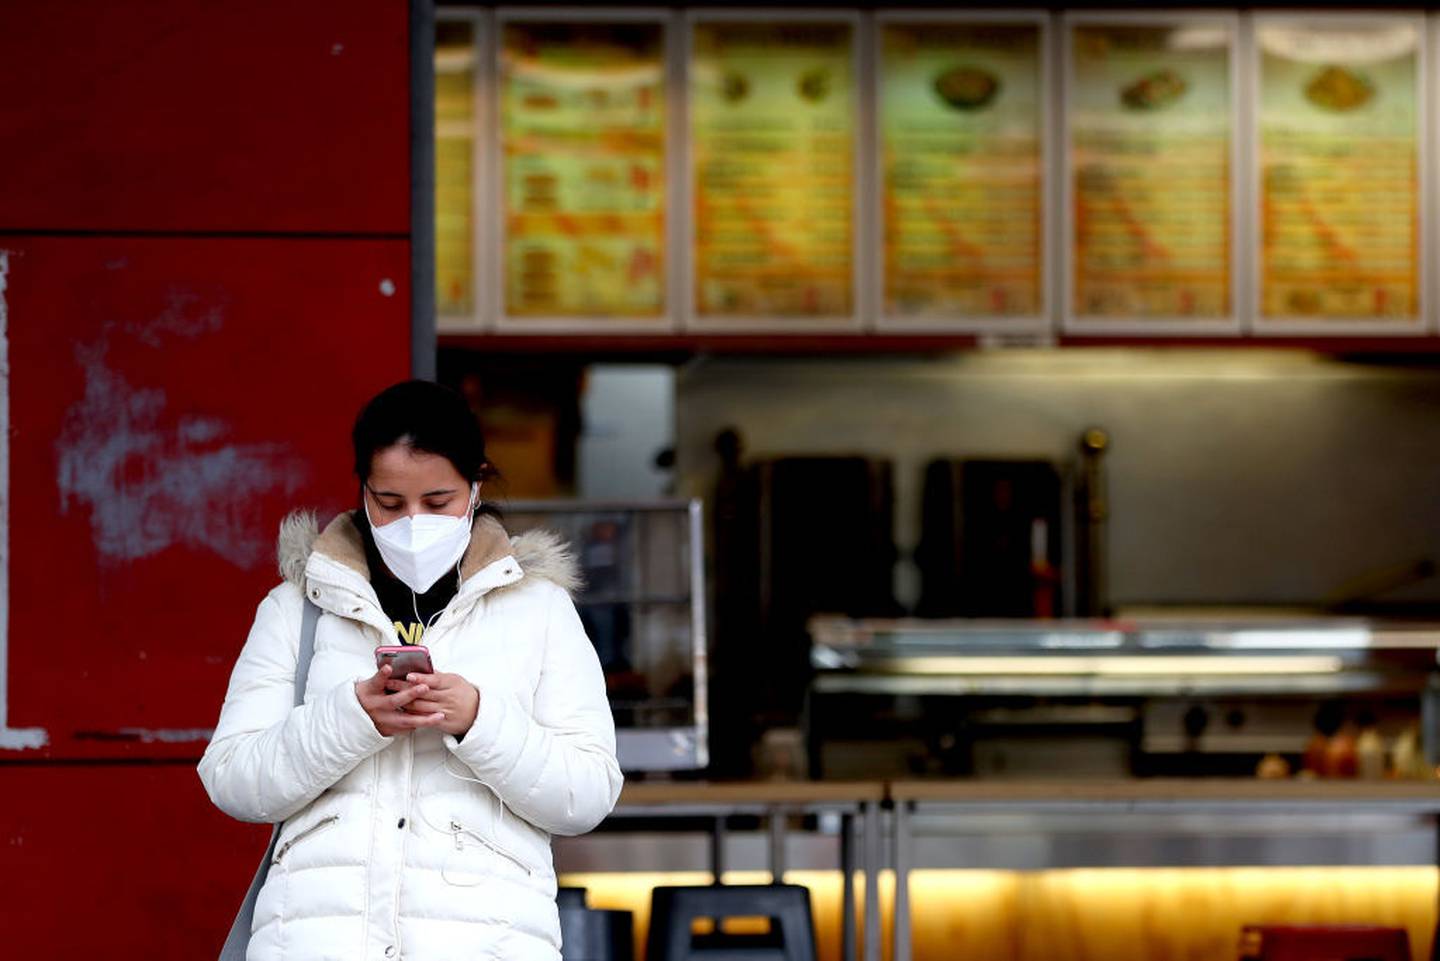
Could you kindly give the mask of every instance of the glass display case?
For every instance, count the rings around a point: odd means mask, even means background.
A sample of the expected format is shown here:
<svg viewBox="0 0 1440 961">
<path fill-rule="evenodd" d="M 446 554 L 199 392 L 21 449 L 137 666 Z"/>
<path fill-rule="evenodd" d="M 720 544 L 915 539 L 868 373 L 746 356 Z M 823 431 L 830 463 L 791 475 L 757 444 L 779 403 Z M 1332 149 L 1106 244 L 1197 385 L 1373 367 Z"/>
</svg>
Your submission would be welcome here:
<svg viewBox="0 0 1440 961">
<path fill-rule="evenodd" d="M 617 729 L 617 747 L 621 768 L 627 771 L 666 771 L 704 768 L 708 763 L 706 687 L 706 656 L 701 504 L 697 499 L 631 503 L 568 501 L 515 502 L 505 507 L 505 522 L 512 535 L 539 528 L 553 530 L 568 541 L 580 564 L 585 582 L 575 597 L 576 606 L 601 662 Z"/>
</svg>

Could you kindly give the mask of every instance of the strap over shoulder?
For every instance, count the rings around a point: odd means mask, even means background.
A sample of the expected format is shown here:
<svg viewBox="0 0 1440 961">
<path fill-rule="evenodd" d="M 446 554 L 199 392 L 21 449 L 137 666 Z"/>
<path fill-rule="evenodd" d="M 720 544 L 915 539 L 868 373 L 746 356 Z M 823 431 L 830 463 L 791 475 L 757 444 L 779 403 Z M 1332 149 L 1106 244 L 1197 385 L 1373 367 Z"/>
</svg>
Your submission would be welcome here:
<svg viewBox="0 0 1440 961">
<path fill-rule="evenodd" d="M 303 704 L 310 664 L 313 657 L 315 636 L 320 609 L 306 596 L 303 601 L 301 634 L 296 667 L 294 701 L 295 707 Z"/>
<path fill-rule="evenodd" d="M 278 824 L 273 828 L 269 844 L 253 878 L 220 953 L 220 961 L 245 961 L 253 920 L 255 905 L 273 859 L 282 824 Z M 303 599 L 301 634 L 298 652 L 294 684 L 294 702 L 297 707 L 303 704 L 310 664 L 313 657 L 315 636 L 320 610 L 308 597 Z"/>
</svg>

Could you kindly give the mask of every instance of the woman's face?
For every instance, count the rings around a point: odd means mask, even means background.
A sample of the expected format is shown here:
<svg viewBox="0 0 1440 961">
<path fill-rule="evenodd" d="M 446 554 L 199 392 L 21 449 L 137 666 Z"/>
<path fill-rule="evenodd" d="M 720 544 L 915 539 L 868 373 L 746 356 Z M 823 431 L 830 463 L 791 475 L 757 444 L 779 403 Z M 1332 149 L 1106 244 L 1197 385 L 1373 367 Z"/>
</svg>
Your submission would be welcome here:
<svg viewBox="0 0 1440 961">
<path fill-rule="evenodd" d="M 370 476 L 362 488 L 372 522 L 377 527 L 414 514 L 440 514 L 464 516 L 469 509 L 471 485 L 445 456 L 414 450 L 403 443 L 379 450 L 373 457 Z"/>
</svg>

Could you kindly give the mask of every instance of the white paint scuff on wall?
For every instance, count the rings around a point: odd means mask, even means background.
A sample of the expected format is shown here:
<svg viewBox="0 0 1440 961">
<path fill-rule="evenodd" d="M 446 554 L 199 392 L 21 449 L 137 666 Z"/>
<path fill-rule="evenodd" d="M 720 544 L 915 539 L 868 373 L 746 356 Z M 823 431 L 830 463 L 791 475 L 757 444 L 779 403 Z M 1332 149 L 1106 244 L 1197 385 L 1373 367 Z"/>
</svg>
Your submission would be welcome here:
<svg viewBox="0 0 1440 961">
<path fill-rule="evenodd" d="M 42 728 L 11 728 L 8 723 L 8 672 L 10 541 L 10 444 L 10 413 L 9 390 L 10 383 L 8 313 L 6 294 L 9 269 L 9 251 L 0 250 L 0 749 L 13 750 L 40 749 L 48 742 L 47 732 Z"/>
<path fill-rule="evenodd" d="M 208 742 L 213 735 L 214 728 L 167 729 L 122 728 L 117 733 L 123 736 L 136 738 L 141 744 L 183 744 Z"/>
<path fill-rule="evenodd" d="M 253 568 L 269 559 L 271 547 L 268 532 L 262 532 L 254 514 L 257 498 L 274 494 L 294 495 L 305 481 L 305 471 L 289 446 L 281 443 L 226 443 L 231 426 L 221 418 L 173 411 L 164 388 L 133 385 L 108 362 L 111 330 L 96 340 L 75 347 L 75 360 L 85 372 L 85 395 L 67 410 L 57 444 L 57 478 L 62 512 L 67 513 L 78 503 L 89 508 L 94 545 L 103 563 L 130 563 L 175 546 L 213 553 L 242 568 Z M 223 324 L 223 308 L 188 290 L 171 290 L 165 310 L 149 324 L 127 326 L 122 333 L 149 347 L 161 350 L 168 338 L 192 340 L 218 332 Z"/>
</svg>

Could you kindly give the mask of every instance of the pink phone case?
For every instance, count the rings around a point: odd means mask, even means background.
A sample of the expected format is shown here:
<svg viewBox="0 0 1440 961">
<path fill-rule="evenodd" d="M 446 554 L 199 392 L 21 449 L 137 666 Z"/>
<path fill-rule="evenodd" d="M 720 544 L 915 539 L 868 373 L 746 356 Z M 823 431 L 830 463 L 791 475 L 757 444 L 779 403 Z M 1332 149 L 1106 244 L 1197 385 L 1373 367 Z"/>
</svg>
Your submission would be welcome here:
<svg viewBox="0 0 1440 961">
<path fill-rule="evenodd" d="M 403 679 L 410 673 L 430 674 L 434 672 L 427 647 L 415 645 L 383 646 L 375 648 L 376 663 L 377 669 L 386 664 L 390 664 L 392 668 L 392 678 Z"/>
</svg>

